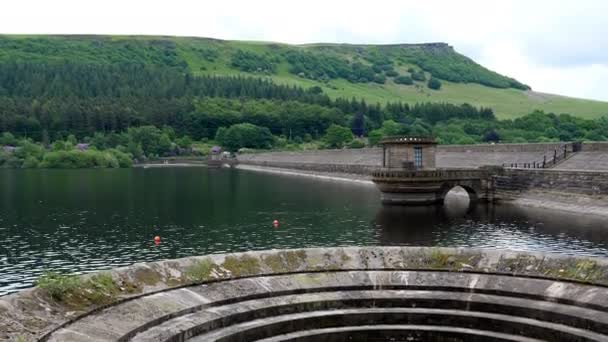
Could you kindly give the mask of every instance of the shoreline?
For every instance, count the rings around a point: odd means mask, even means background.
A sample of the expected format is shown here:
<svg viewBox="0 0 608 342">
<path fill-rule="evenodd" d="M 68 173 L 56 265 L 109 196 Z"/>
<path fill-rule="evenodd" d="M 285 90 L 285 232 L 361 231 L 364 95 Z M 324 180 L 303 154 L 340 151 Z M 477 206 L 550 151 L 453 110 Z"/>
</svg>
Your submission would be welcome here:
<svg viewBox="0 0 608 342">
<path fill-rule="evenodd" d="M 371 186 L 375 186 L 370 177 L 356 174 L 321 172 L 295 169 L 290 169 L 255 165 L 239 164 L 235 166 L 235 168 L 241 170 L 251 171 L 283 175 L 312 178 L 324 180 L 347 182 L 362 185 Z"/>
<path fill-rule="evenodd" d="M 561 196 L 554 194 L 536 194 L 530 191 L 517 198 L 500 202 L 528 208 L 537 208 L 565 212 L 576 214 L 582 214 L 608 218 L 608 199 L 594 199 L 590 197 L 572 194 L 561 194 Z M 365 185 L 369 186 L 375 184 L 371 181 L 371 177 L 357 174 L 322 172 L 294 169 L 290 169 L 255 165 L 239 164 L 234 168 L 250 171 L 301 177 L 307 177 L 317 179 L 335 181 L 348 182 L 354 184 Z M 460 193 L 460 191 L 455 194 L 464 196 L 465 192 Z M 600 205 L 596 204 L 600 201 Z"/>
</svg>

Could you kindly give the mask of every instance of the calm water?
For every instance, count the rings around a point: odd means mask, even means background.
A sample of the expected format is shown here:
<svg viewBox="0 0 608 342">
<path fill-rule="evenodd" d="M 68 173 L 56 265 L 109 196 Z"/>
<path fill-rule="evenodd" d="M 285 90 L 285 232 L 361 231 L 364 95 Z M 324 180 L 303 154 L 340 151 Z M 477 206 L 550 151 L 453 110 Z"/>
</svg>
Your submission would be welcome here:
<svg viewBox="0 0 608 342">
<path fill-rule="evenodd" d="M 35 278 L 45 269 L 82 273 L 144 261 L 204 254 L 276 248 L 363 245 L 411 245 L 493 247 L 584 255 L 608 256 L 608 225 L 605 219 L 595 219 L 540 210 L 523 209 L 505 205 L 489 206 L 481 205 L 471 209 L 462 201 L 451 201 L 444 207 L 382 207 L 379 202 L 379 194 L 373 186 L 234 170 L 217 170 L 201 168 L 90 170 L 0 170 L 0 295 L 30 286 Z M 159 246 L 153 243 L 155 234 L 163 238 Z M 274 219 L 281 221 L 279 229 L 271 227 Z"/>
</svg>

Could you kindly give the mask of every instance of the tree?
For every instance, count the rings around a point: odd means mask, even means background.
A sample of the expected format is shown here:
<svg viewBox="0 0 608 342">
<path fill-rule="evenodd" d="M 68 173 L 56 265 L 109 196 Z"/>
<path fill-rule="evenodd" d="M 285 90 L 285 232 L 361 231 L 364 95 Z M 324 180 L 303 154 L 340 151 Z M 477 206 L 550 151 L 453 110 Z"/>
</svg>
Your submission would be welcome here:
<svg viewBox="0 0 608 342">
<path fill-rule="evenodd" d="M 385 73 L 386 76 L 389 77 L 395 77 L 399 76 L 399 73 L 397 71 L 393 70 L 387 70 Z"/>
<path fill-rule="evenodd" d="M 437 78 L 431 77 L 428 82 L 427 84 L 428 88 L 435 90 L 439 90 L 441 88 L 442 84 Z"/>
<path fill-rule="evenodd" d="M 413 80 L 420 81 L 425 81 L 426 79 L 426 77 L 423 71 L 419 70 L 421 71 L 411 71 L 411 77 Z"/>
<path fill-rule="evenodd" d="M 368 142 L 369 146 L 377 146 L 384 135 L 383 131 L 381 129 L 377 129 L 372 131 L 368 134 Z"/>
<path fill-rule="evenodd" d="M 228 128 L 223 127 L 217 130 L 216 141 L 221 145 L 230 151 L 235 152 L 240 148 L 255 148 L 262 149 L 271 148 L 274 139 L 269 129 L 265 127 L 261 127 L 248 123 L 239 124 L 233 125 Z"/>
<path fill-rule="evenodd" d="M 401 75 L 403 76 L 399 76 L 394 79 L 394 82 L 398 84 L 411 85 L 413 84 L 413 79 L 409 76 L 405 76 Z"/>
<path fill-rule="evenodd" d="M 7 145 L 14 146 L 17 144 L 17 140 L 14 136 L 14 135 L 9 132 L 4 132 L 0 137 L 0 145 Z"/>
<path fill-rule="evenodd" d="M 185 136 L 177 140 L 177 144 L 180 148 L 187 149 L 191 148 L 192 146 L 192 140 L 189 136 Z"/>
<path fill-rule="evenodd" d="M 373 77 L 373 81 L 376 83 L 380 84 L 384 84 L 386 81 L 386 76 L 385 76 L 381 74 L 377 74 Z"/>
<path fill-rule="evenodd" d="M 346 144 L 350 142 L 353 138 L 351 130 L 345 127 L 334 124 L 332 124 L 327 130 L 325 135 L 323 139 L 327 145 L 331 148 L 342 148 Z"/>
<path fill-rule="evenodd" d="M 403 125 L 396 122 L 392 120 L 387 120 L 383 122 L 381 129 L 383 133 L 383 136 L 390 136 L 402 134 L 404 132 L 404 128 Z"/>
<path fill-rule="evenodd" d="M 361 112 L 357 112 L 353 117 L 352 121 L 351 122 L 351 130 L 354 135 L 358 137 L 362 137 L 365 132 L 365 118 L 363 113 Z"/>
<path fill-rule="evenodd" d="M 482 139 L 485 142 L 498 142 L 500 141 L 500 137 L 496 130 L 494 129 L 489 129 L 484 135 Z"/>
</svg>

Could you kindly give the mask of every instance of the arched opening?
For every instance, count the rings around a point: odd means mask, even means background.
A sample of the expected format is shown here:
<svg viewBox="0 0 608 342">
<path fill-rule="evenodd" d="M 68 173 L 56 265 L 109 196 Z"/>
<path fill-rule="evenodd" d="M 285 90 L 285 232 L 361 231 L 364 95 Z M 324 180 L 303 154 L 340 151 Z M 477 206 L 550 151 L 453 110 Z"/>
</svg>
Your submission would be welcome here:
<svg viewBox="0 0 608 342">
<path fill-rule="evenodd" d="M 443 191 L 442 196 L 444 204 L 445 205 L 456 208 L 461 207 L 470 207 L 475 204 L 476 204 L 478 200 L 478 196 L 475 190 L 469 186 L 457 184 L 445 184 L 442 188 Z"/>
</svg>

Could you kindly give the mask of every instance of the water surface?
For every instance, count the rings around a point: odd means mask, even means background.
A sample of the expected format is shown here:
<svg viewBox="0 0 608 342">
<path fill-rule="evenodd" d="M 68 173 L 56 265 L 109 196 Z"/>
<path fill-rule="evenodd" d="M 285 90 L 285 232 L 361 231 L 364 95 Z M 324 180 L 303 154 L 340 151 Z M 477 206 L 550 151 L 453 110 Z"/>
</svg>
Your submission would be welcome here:
<svg viewBox="0 0 608 342">
<path fill-rule="evenodd" d="M 444 207 L 383 207 L 379 201 L 379 194 L 373 186 L 240 170 L 195 168 L 164 168 L 160 169 L 87 170 L 0 170 L 0 295 L 30 286 L 44 270 L 81 273 L 127 265 L 137 262 L 204 254 L 267 249 L 327 246 L 398 245 L 461 246 L 552 252 L 566 254 L 608 256 L 608 227 L 605 219 L 534 209 L 525 209 L 507 205 L 479 205 L 472 208 L 461 201 L 450 201 Z M 271 226 L 274 219 L 281 221 L 278 229 Z M 155 246 L 153 237 L 161 236 L 161 243 Z"/>
</svg>

